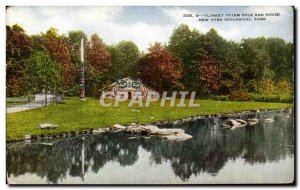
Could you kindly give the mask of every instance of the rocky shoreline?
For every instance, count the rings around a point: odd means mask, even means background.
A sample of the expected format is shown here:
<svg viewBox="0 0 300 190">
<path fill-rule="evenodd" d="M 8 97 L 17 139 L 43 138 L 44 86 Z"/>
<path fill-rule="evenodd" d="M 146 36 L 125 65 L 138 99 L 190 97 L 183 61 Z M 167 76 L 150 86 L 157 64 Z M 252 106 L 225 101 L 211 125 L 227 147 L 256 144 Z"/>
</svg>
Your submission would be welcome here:
<svg viewBox="0 0 300 190">
<path fill-rule="evenodd" d="M 261 112 L 265 112 L 269 111 L 271 112 L 278 111 L 282 112 L 289 113 L 293 112 L 293 108 L 283 108 L 279 109 L 267 109 L 247 110 L 239 112 L 229 113 L 218 114 L 204 115 L 199 115 L 193 116 L 186 118 L 170 120 L 158 121 L 147 123 L 140 123 L 139 126 L 153 126 L 157 127 L 162 126 L 168 124 L 177 124 L 182 122 L 197 121 L 195 120 L 214 118 L 218 117 L 225 118 L 229 118 L 238 116 L 246 114 L 253 114 Z M 7 140 L 7 143 L 17 142 L 24 141 L 24 140 L 28 142 L 39 140 L 41 141 L 51 139 L 55 139 L 68 138 L 77 136 L 82 135 L 92 135 L 97 133 L 108 132 L 121 132 L 122 130 L 119 131 L 114 129 L 116 128 L 113 126 L 109 126 L 105 127 L 81 130 L 82 131 L 73 131 L 61 133 L 59 133 L 51 135 L 30 135 L 32 134 L 25 135 L 23 139 L 15 140 Z M 136 124 L 131 124 L 123 127 L 126 127 L 121 129 L 123 129 L 127 128 Z M 170 139 L 176 139 L 176 137 L 170 135 Z M 168 139 L 169 138 L 165 136 L 164 138 Z M 44 130 L 46 129 L 42 129 L 40 130 Z M 185 134 L 184 132 L 181 134 Z"/>
</svg>

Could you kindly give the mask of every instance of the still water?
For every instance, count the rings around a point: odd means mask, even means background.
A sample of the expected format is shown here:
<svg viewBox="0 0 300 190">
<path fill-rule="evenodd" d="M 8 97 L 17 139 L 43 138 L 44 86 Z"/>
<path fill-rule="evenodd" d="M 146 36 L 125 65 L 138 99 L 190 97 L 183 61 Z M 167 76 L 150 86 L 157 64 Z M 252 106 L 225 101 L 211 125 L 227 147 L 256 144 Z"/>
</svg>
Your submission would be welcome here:
<svg viewBox="0 0 300 190">
<path fill-rule="evenodd" d="M 242 183 L 289 183 L 294 181 L 294 118 L 293 113 L 284 113 L 277 111 L 245 114 L 241 116 L 231 117 L 244 119 L 256 117 L 260 122 L 255 126 L 249 126 L 232 130 L 228 129 L 221 129 L 221 124 L 228 119 L 219 117 L 179 123 L 175 125 L 166 125 L 161 127 L 176 128 L 183 128 L 189 134 L 194 137 L 190 140 L 178 142 L 164 140 L 156 137 L 146 138 L 130 138 L 130 135 L 122 133 L 108 133 L 49 141 L 26 143 L 15 143 L 7 145 L 7 174 L 9 182 L 19 184 L 34 183 L 59 184 L 180 184 L 186 183 L 191 184 Z M 273 118 L 274 122 L 266 122 L 265 118 Z"/>
</svg>

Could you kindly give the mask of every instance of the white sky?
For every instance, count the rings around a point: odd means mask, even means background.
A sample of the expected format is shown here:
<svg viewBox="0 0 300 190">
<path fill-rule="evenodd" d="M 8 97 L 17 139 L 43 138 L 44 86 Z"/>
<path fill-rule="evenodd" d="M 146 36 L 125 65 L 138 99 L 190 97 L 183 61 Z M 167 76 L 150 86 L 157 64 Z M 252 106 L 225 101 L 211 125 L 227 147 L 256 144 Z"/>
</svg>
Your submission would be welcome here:
<svg viewBox="0 0 300 190">
<path fill-rule="evenodd" d="M 291 42 L 293 41 L 293 11 L 292 7 L 31 7 L 11 7 L 7 9 L 6 16 L 6 21 L 7 25 L 12 25 L 17 23 L 23 27 L 28 34 L 37 34 L 41 32 L 45 32 L 48 28 L 53 27 L 57 28 L 60 34 L 66 33 L 71 30 L 82 30 L 89 35 L 96 33 L 108 44 L 112 44 L 117 43 L 122 40 L 131 40 L 136 43 L 141 50 L 147 49 L 150 43 L 157 42 L 167 43 L 175 27 L 183 23 L 187 24 L 192 28 L 196 28 L 203 33 L 207 32 L 209 29 L 214 28 L 218 31 L 220 35 L 229 40 L 240 41 L 242 38 L 263 36 L 268 37 L 279 37 Z M 229 13 L 280 13 L 280 17 L 268 17 L 266 21 L 236 22 L 200 22 L 195 18 L 185 18 L 181 16 L 185 13 L 205 14 L 220 13 L 224 14 Z"/>
</svg>

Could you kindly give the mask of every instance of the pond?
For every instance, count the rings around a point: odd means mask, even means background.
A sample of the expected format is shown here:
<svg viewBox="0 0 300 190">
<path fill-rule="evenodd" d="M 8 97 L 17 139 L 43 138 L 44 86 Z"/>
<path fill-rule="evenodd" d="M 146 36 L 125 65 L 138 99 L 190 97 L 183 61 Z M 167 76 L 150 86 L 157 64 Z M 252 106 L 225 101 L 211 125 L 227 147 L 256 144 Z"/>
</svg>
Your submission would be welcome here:
<svg viewBox="0 0 300 190">
<path fill-rule="evenodd" d="M 239 183 L 291 183 L 294 179 L 294 113 L 285 113 L 281 111 L 266 111 L 268 112 L 251 113 L 230 117 L 244 119 L 257 117 L 259 121 L 258 125 L 241 128 L 237 128 L 233 130 L 221 128 L 221 124 L 229 118 L 219 117 L 202 119 L 161 126 L 165 128 L 182 128 L 194 138 L 184 141 L 169 141 L 155 137 L 147 138 L 142 137 L 132 138 L 129 134 L 121 133 L 104 133 L 96 135 L 89 135 L 70 138 L 44 141 L 37 141 L 30 143 L 20 142 L 7 145 L 7 175 L 10 182 L 20 184 L 108 184 L 200 184 Z M 267 122 L 265 118 L 274 118 L 273 122 Z"/>
</svg>

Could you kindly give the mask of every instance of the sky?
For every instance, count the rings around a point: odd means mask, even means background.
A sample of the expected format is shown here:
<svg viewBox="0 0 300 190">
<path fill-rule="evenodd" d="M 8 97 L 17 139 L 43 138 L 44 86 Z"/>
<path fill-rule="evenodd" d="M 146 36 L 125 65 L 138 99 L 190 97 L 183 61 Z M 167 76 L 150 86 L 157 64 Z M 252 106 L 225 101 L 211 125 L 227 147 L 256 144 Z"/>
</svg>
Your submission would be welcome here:
<svg viewBox="0 0 300 190">
<path fill-rule="evenodd" d="M 195 28 L 204 34 L 212 28 L 215 28 L 221 36 L 228 40 L 239 41 L 244 38 L 253 37 L 279 37 L 289 42 L 293 42 L 293 11 L 292 7 L 214 7 L 169 7 L 165 6 L 157 7 L 152 7 L 148 6 L 142 7 L 137 6 L 133 7 L 99 7 L 95 6 L 91 7 L 35 7 L 29 6 L 23 7 L 19 6 L 17 7 L 9 7 L 6 11 L 6 24 L 11 26 L 15 24 L 22 26 L 29 35 L 45 32 L 51 27 L 57 28 L 60 34 L 66 34 L 71 30 L 82 30 L 89 36 L 96 32 L 103 40 L 106 44 L 115 44 L 123 40 L 130 40 L 136 43 L 141 50 L 146 50 L 150 43 L 156 42 L 167 43 L 174 29 L 182 24 L 186 24 L 191 28 Z M 199 17 L 195 17 L 196 14 L 204 15 L 205 14 L 245 14 L 248 13 L 258 13 L 262 14 L 273 13 L 279 13 L 280 16 L 265 17 L 266 21 L 254 21 L 253 16 L 251 21 L 238 22 L 234 21 L 221 22 L 213 21 L 204 22 L 198 21 Z M 183 17 L 183 14 L 193 14 L 194 17 Z"/>
</svg>

